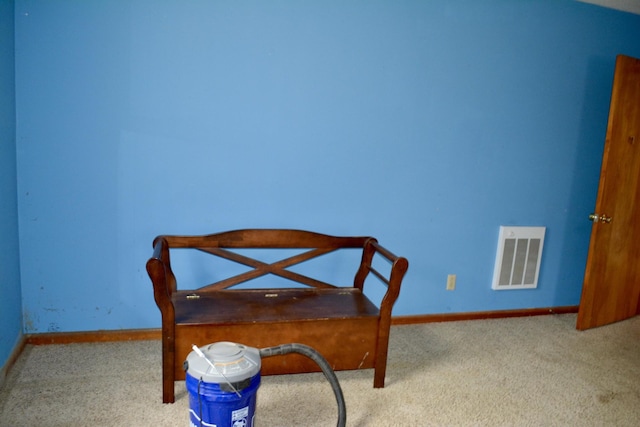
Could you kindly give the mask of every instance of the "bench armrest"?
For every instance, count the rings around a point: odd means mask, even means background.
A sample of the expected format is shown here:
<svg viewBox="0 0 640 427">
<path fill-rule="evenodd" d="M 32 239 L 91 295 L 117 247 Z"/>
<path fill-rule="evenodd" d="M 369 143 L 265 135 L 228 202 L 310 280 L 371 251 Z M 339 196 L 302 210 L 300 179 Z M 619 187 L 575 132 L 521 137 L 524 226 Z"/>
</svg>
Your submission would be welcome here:
<svg viewBox="0 0 640 427">
<path fill-rule="evenodd" d="M 387 290 L 380 304 L 380 312 L 382 318 L 390 318 L 392 309 L 399 295 L 402 280 L 408 268 L 408 261 L 406 258 L 397 256 L 387 249 L 380 245 L 375 238 L 370 238 L 365 242 L 360 266 L 354 280 L 354 287 L 363 290 L 365 280 L 370 273 L 377 277 L 380 281 L 386 285 Z M 392 264 L 388 277 L 376 270 L 372 264 L 373 258 L 376 253 L 380 255 Z"/>
<path fill-rule="evenodd" d="M 168 242 L 163 237 L 157 237 L 153 243 L 153 254 L 146 264 L 146 268 L 153 285 L 154 291 L 154 298 L 163 315 L 172 314 L 174 309 L 171 300 L 171 296 L 176 290 L 176 280 L 171 268 Z"/>
</svg>

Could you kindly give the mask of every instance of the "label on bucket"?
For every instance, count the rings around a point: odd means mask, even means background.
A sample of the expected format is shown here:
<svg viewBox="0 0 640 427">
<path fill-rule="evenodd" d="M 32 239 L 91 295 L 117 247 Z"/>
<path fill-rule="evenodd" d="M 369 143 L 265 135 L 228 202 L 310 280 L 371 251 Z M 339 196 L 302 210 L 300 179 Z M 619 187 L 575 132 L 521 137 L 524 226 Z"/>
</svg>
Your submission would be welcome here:
<svg viewBox="0 0 640 427">
<path fill-rule="evenodd" d="M 236 410 L 232 412 L 232 427 L 244 427 L 248 426 L 249 406 Z"/>
<path fill-rule="evenodd" d="M 250 427 L 254 423 L 249 423 L 249 406 L 232 411 L 231 416 L 231 427 Z M 190 427 L 217 427 L 217 425 L 209 423 L 202 421 L 198 415 L 191 408 L 190 410 L 191 415 L 190 420 Z"/>
</svg>

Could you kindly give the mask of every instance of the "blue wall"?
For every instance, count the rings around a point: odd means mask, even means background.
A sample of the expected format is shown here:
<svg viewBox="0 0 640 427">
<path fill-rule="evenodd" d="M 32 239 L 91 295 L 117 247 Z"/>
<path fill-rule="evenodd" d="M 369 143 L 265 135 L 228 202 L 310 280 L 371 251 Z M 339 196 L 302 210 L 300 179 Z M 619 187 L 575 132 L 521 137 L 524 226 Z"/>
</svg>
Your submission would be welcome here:
<svg viewBox="0 0 640 427">
<path fill-rule="evenodd" d="M 19 257 L 18 220 L 16 184 L 16 143 L 14 66 L 14 7 L 13 0 L 0 0 L 0 288 L 1 292 L 0 303 L 0 366 L 2 368 L 21 337 L 23 328 L 22 316 Z M 4 380 L 0 370 L 0 384 Z"/>
<path fill-rule="evenodd" d="M 411 266 L 394 315 L 476 311 L 578 305 L 590 231 L 587 217 L 595 202 L 615 57 L 619 53 L 640 57 L 640 16 L 571 1 L 285 1 L 154 1 L 99 2 L 17 0 L 16 9 L 17 154 L 22 286 L 26 332 L 160 327 L 160 318 L 144 268 L 154 235 L 204 233 L 237 228 L 268 227 L 304 228 L 332 234 L 371 234 L 394 251 L 409 258 Z M 545 250 L 538 289 L 504 292 L 490 290 L 499 225 L 547 226 Z M 445 291 L 447 274 L 458 274 L 457 290 Z"/>
</svg>

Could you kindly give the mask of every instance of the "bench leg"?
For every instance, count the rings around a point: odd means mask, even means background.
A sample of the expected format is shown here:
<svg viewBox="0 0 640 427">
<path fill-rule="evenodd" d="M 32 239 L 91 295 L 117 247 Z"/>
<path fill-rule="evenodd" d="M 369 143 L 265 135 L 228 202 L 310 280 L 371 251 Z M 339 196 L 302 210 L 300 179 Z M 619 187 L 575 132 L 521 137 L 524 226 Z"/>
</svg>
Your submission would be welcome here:
<svg viewBox="0 0 640 427">
<path fill-rule="evenodd" d="M 175 373 L 174 369 L 175 363 L 175 341 L 173 332 L 167 334 L 163 334 L 162 341 L 162 379 L 163 403 L 175 403 L 175 398 L 174 393 Z"/>
<path fill-rule="evenodd" d="M 166 371 L 163 366 L 163 403 L 175 403 L 174 388 L 174 382 L 173 367 L 169 368 L 171 372 Z"/>
<path fill-rule="evenodd" d="M 387 363 L 390 328 L 390 319 L 382 319 L 379 327 L 377 344 L 374 365 L 374 388 L 384 388 L 385 384 L 386 367 Z"/>
<path fill-rule="evenodd" d="M 376 363 L 374 370 L 374 385 L 373 383 L 374 388 L 384 388 L 385 384 L 386 366 L 386 353 L 384 357 L 379 357 Z"/>
</svg>

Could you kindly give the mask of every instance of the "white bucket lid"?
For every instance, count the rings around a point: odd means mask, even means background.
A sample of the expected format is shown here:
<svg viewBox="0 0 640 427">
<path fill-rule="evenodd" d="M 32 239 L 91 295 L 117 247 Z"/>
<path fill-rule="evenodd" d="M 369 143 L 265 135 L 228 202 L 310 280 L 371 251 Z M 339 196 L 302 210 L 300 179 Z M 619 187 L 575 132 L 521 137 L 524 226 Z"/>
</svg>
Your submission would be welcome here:
<svg viewBox="0 0 640 427">
<path fill-rule="evenodd" d="M 188 365 L 187 369 L 187 373 L 193 377 L 201 379 L 206 382 L 222 384 L 223 383 L 235 383 L 252 377 L 260 371 L 261 361 L 258 349 L 231 342 L 219 342 L 199 347 L 199 350 L 205 355 L 206 359 L 202 357 L 193 351 L 188 355 L 186 361 Z"/>
</svg>

